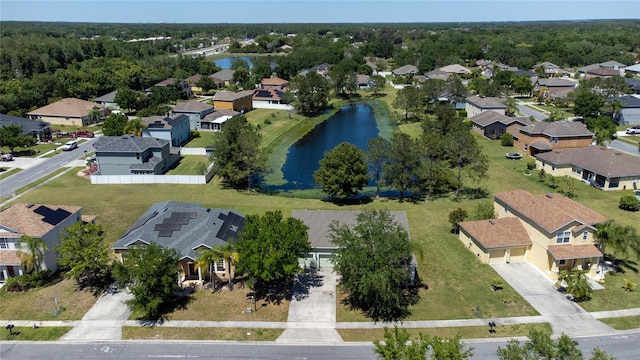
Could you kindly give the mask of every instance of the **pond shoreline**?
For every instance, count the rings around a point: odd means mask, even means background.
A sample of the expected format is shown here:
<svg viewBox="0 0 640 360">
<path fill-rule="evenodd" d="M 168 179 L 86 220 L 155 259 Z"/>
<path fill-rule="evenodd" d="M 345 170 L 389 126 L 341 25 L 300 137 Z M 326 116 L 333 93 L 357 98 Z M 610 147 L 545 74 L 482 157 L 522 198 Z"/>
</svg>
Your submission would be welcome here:
<svg viewBox="0 0 640 360">
<path fill-rule="evenodd" d="M 333 102 L 330 109 L 326 113 L 313 118 L 305 118 L 297 125 L 293 127 L 266 147 L 271 153 L 269 157 L 269 163 L 271 170 L 263 179 L 262 187 L 280 186 L 286 184 L 282 170 L 286 160 L 289 150 L 294 144 L 305 136 L 317 126 L 325 121 L 334 115 L 346 106 L 358 104 L 365 104 L 371 107 L 380 136 L 388 139 L 397 128 L 394 124 L 391 123 L 388 109 L 385 103 L 377 99 L 359 99 L 354 101 L 340 100 Z M 302 192 L 306 193 L 306 197 L 310 196 L 309 192 L 317 194 L 320 189 L 307 189 L 305 190 L 299 190 L 277 191 L 277 193 L 285 193 L 289 194 Z"/>
</svg>

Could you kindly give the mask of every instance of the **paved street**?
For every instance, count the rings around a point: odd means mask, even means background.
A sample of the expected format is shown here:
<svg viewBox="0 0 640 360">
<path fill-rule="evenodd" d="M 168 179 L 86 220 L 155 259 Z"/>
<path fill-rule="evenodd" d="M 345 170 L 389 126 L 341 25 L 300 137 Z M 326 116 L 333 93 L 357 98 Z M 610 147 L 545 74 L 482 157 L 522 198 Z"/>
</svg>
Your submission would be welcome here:
<svg viewBox="0 0 640 360">
<path fill-rule="evenodd" d="M 542 112 L 534 110 L 524 105 L 527 104 L 518 100 L 516 105 L 517 107 L 519 112 L 524 116 L 532 117 L 537 121 L 543 121 L 548 118 L 548 117 L 549 116 Z"/>
</svg>

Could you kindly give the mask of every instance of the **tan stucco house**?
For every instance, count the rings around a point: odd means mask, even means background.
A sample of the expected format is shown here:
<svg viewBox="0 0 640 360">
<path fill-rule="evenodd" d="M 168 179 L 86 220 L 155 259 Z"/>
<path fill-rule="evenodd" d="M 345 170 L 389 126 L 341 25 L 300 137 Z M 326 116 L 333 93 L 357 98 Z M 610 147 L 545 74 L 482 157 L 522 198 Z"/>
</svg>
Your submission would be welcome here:
<svg viewBox="0 0 640 360">
<path fill-rule="evenodd" d="M 90 124 L 99 122 L 107 116 L 110 112 L 108 108 L 102 105 L 93 102 L 75 98 L 66 98 L 32 111 L 27 114 L 31 120 L 38 120 L 47 122 L 53 125 L 85 126 Z M 95 109 L 97 112 L 96 117 L 89 116 Z"/>
<path fill-rule="evenodd" d="M 636 189 L 640 188 L 640 158 L 625 154 L 618 151 L 597 146 L 591 146 L 583 148 L 568 149 L 536 154 L 536 168 L 541 169 L 553 176 L 567 176 L 580 180 L 604 190 L 617 190 Z"/>
<path fill-rule="evenodd" d="M 466 102 L 465 109 L 467 113 L 467 117 L 471 118 L 483 112 L 488 111 L 493 111 L 503 115 L 505 115 L 507 107 L 500 98 L 490 97 L 482 97 L 474 95 L 467 97 Z"/>
<path fill-rule="evenodd" d="M 221 90 L 216 92 L 213 98 L 214 108 L 220 110 L 231 110 L 239 112 L 244 113 L 253 109 L 252 103 L 253 101 L 253 90 L 249 90 L 237 92 L 234 92 L 225 90 Z"/>
<path fill-rule="evenodd" d="M 494 206 L 498 219 L 460 222 L 459 238 L 467 248 L 475 254 L 479 260 L 485 263 L 504 263 L 528 261 L 548 275 L 551 279 L 556 280 L 561 270 L 579 267 L 589 271 L 589 276 L 595 277 L 598 263 L 603 257 L 594 236 L 596 225 L 607 220 L 604 216 L 574 201 L 556 193 L 535 195 L 523 190 L 495 193 Z"/>
</svg>

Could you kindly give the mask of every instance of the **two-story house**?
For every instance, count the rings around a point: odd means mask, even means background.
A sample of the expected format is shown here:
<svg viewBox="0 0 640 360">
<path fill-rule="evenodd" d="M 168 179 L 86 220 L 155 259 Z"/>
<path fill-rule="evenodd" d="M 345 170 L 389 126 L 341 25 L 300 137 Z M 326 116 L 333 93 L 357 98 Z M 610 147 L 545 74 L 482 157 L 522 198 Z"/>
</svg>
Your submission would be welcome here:
<svg viewBox="0 0 640 360">
<path fill-rule="evenodd" d="M 517 147 L 525 154 L 532 157 L 539 153 L 560 149 L 586 147 L 592 144 L 594 135 L 582 122 L 538 122 L 530 126 L 520 127 L 517 141 Z"/>
<path fill-rule="evenodd" d="M 20 250 L 26 254 L 27 250 L 20 244 L 20 239 L 23 235 L 43 240 L 46 245 L 46 250 L 43 257 L 39 263 L 40 268 L 35 270 L 46 270 L 54 272 L 58 269 L 56 247 L 59 243 L 59 236 L 62 230 L 77 222 L 82 221 L 81 207 L 62 205 L 53 205 L 26 203 L 16 203 L 0 212 L 0 282 L 5 282 L 7 278 L 24 274 L 25 270 L 22 266 L 22 262 L 20 258 Z M 84 220 L 91 221 L 88 216 Z"/>
<path fill-rule="evenodd" d="M 215 108 L 219 110 L 225 109 L 226 110 L 231 110 L 243 113 L 247 112 L 253 109 L 252 102 L 253 104 L 253 96 L 254 92 L 250 90 L 235 92 L 224 90 L 220 90 L 215 93 L 213 100 Z"/>
<path fill-rule="evenodd" d="M 96 175 L 122 175 L 143 174 L 162 175 L 180 159 L 179 149 L 171 148 L 169 140 L 147 137 L 140 137 L 129 135 L 122 136 L 101 136 L 94 144 L 96 157 L 96 161 L 98 168 Z"/>
<path fill-rule="evenodd" d="M 176 115 L 185 115 L 189 117 L 189 126 L 190 130 L 199 130 L 201 127 L 201 120 L 206 116 L 214 111 L 214 107 L 206 103 L 194 101 L 189 101 L 187 102 L 181 102 L 176 104 L 174 108 L 171 112 L 171 114 Z"/>
<path fill-rule="evenodd" d="M 523 190 L 515 190 L 495 194 L 494 209 L 498 219 L 460 222 L 459 238 L 483 263 L 518 262 L 528 261 L 548 275 L 551 279 L 556 280 L 561 270 L 579 268 L 589 271 L 589 276 L 595 277 L 598 263 L 603 257 L 595 239 L 596 225 L 608 221 L 605 217 L 579 203 L 556 193 L 535 195 Z"/>
<path fill-rule="evenodd" d="M 563 78 L 538 78 L 535 83 L 533 91 L 543 97 L 549 99 L 561 99 L 565 98 L 570 92 L 574 91 L 578 84 L 577 82 L 569 79 Z"/>
<path fill-rule="evenodd" d="M 183 114 L 184 115 L 159 116 L 143 117 L 142 121 L 146 124 L 146 128 L 142 128 L 142 137 L 148 137 L 169 140 L 172 147 L 178 147 L 189 141 L 190 127 L 190 120 L 188 116 Z"/>
<path fill-rule="evenodd" d="M 239 232 L 243 229 L 245 217 L 242 213 L 231 210 L 206 208 L 199 204 L 168 201 L 153 204 L 126 232 L 112 247 L 122 262 L 122 254 L 127 252 L 131 247 L 154 243 L 163 247 L 176 250 L 180 257 L 180 273 L 179 282 L 197 280 L 202 283 L 210 275 L 223 281 L 227 280 L 227 273 L 233 274 L 233 266 L 225 259 L 221 257 L 212 264 L 213 274 L 208 274 L 208 269 L 196 268 L 195 263 L 200 250 L 215 248 L 237 238 Z"/>
</svg>

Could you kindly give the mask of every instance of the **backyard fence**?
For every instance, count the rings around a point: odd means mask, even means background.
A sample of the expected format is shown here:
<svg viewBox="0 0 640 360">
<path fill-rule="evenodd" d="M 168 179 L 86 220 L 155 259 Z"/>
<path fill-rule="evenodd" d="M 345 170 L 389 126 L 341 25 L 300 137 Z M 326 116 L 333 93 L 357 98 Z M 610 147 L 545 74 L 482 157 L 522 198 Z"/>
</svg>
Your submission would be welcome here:
<svg viewBox="0 0 640 360">
<path fill-rule="evenodd" d="M 94 174 L 90 176 L 91 184 L 101 185 L 104 184 L 206 184 L 212 179 L 215 174 L 213 163 L 209 165 L 206 175 L 153 175 L 149 174 L 129 175 L 100 175 Z"/>
</svg>

